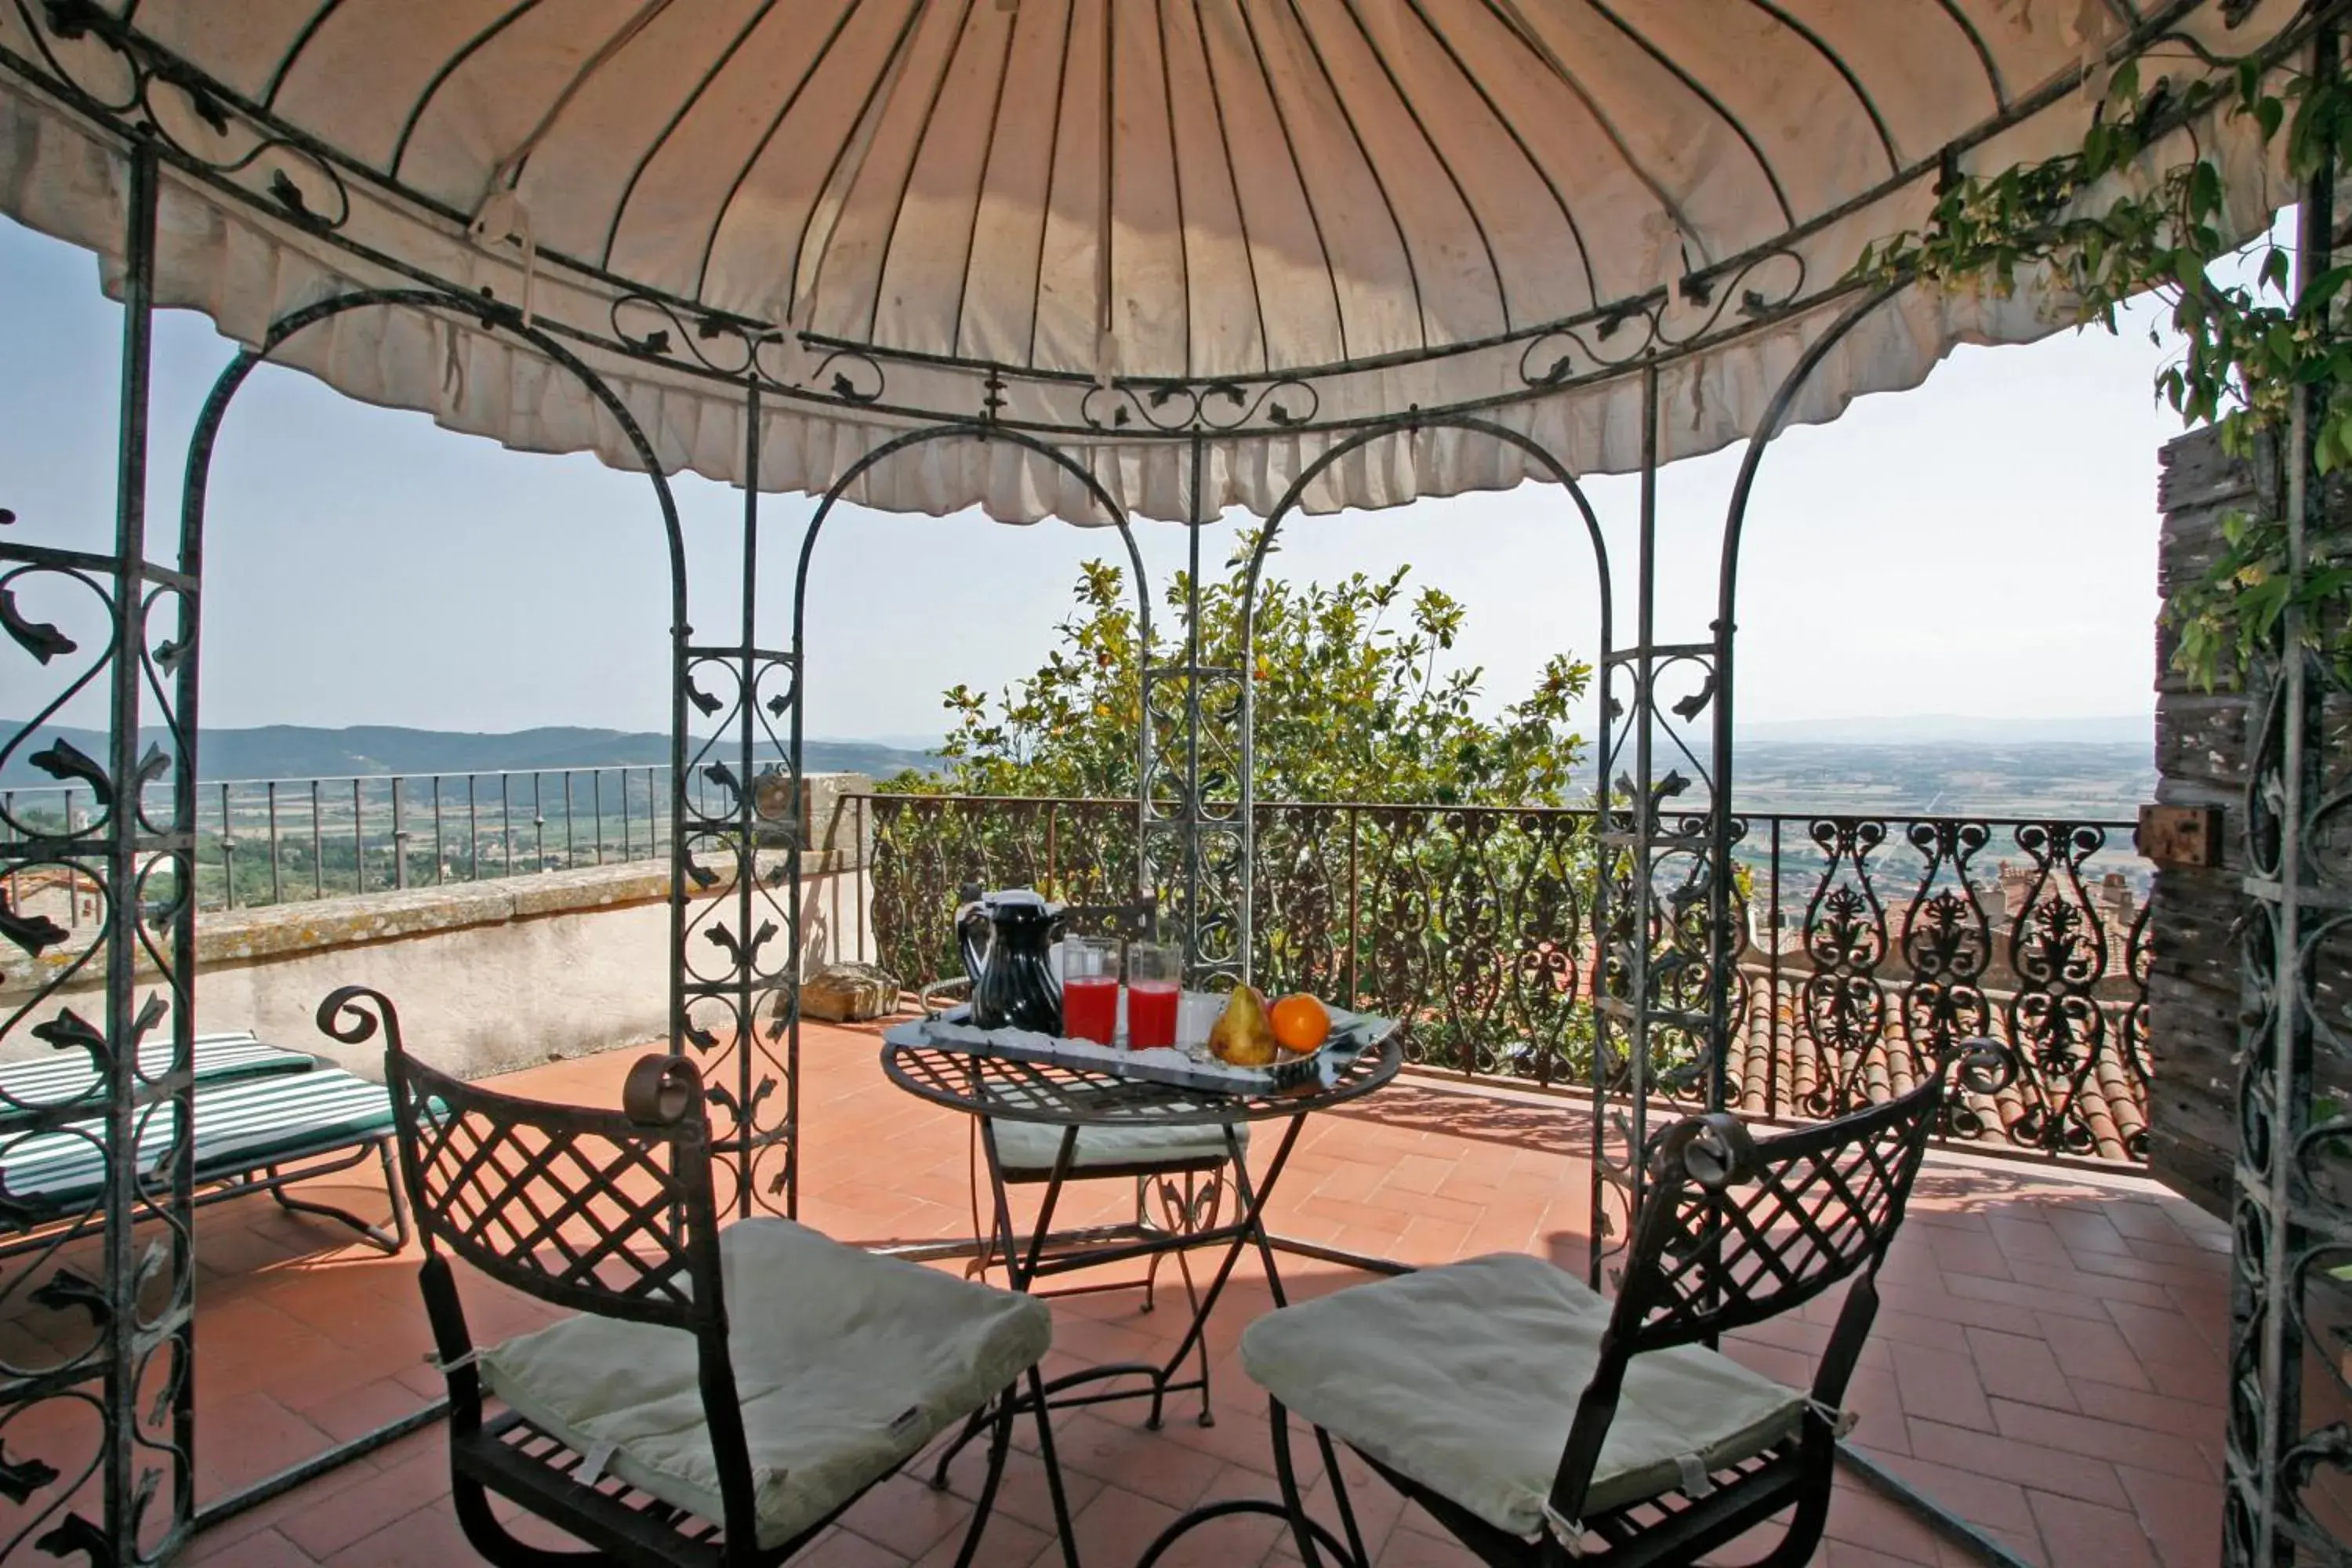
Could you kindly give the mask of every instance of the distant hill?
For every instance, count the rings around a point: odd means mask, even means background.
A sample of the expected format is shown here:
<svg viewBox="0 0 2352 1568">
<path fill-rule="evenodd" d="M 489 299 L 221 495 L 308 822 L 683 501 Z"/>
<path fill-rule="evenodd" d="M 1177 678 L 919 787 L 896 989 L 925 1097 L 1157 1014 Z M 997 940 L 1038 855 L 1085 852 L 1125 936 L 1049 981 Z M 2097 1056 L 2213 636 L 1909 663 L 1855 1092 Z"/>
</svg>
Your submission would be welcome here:
<svg viewBox="0 0 2352 1568">
<path fill-rule="evenodd" d="M 2152 736 L 2145 732 L 2126 741 L 2045 734 L 2038 725 L 2021 725 L 2022 734 L 1952 739 L 1906 738 L 1884 733 L 1892 721 L 1846 721 L 1838 726 L 1876 727 L 1883 738 L 1867 743 L 1783 737 L 1793 726 L 1759 726 L 1741 731 L 1735 787 L 1742 807 L 1754 811 L 2126 817 L 2153 795 Z M 205 731 L 202 770 L 205 780 L 444 774 L 666 763 L 669 742 L 661 734 L 572 727 L 545 727 L 502 734 L 453 732 L 388 726 L 343 727 L 268 726 Z M 874 741 L 812 740 L 805 744 L 805 763 L 812 772 L 850 771 L 887 779 L 907 769 L 941 771 L 936 752 Z M 19 788 L 55 783 L 26 760 L 37 744 L 21 747 L 0 772 L 0 786 Z M 59 735 L 92 756 L 102 756 L 106 738 L 89 729 L 45 726 L 40 742 Z M 0 737 L 15 732 L 18 723 L 0 719 Z M 1661 773 L 1674 765 L 1671 751 L 1661 753 Z"/>
<path fill-rule="evenodd" d="M 1740 743 L 1862 745 L 1996 744 L 2004 746 L 2087 743 L 2153 745 L 2154 724 L 2152 712 L 2053 719 L 2025 719 L 1941 714 L 1906 715 L 1741 723 L 1737 731 Z"/>
<path fill-rule="evenodd" d="M 1977 814 L 1998 816 L 2131 818 L 2140 803 L 2152 799 L 2156 780 L 2151 736 L 2126 742 L 1995 740 L 1861 744 L 1780 742 L 1743 733 L 1737 748 L 1733 795 L 1749 811 L 1846 815 Z"/>
<path fill-rule="evenodd" d="M 205 729 L 201 739 L 201 772 L 205 780 L 331 777 L 399 773 L 424 775 L 667 763 L 669 740 L 663 734 L 573 727 L 544 727 L 507 733 L 453 732 L 389 726 L 359 726 L 338 729 L 278 725 L 247 729 Z M 804 742 L 804 764 L 810 772 L 858 772 L 887 779 L 907 769 L 937 772 L 940 761 L 932 752 L 866 742 L 814 740 Z M 102 732 L 67 726 L 45 726 L 37 743 L 20 747 L 0 772 L 0 786 L 23 787 L 56 782 L 26 760 L 52 738 L 62 738 L 93 757 L 102 757 L 107 740 Z M 0 736 L 16 733 L 23 721 L 0 720 Z M 162 731 L 142 732 L 142 747 Z"/>
</svg>

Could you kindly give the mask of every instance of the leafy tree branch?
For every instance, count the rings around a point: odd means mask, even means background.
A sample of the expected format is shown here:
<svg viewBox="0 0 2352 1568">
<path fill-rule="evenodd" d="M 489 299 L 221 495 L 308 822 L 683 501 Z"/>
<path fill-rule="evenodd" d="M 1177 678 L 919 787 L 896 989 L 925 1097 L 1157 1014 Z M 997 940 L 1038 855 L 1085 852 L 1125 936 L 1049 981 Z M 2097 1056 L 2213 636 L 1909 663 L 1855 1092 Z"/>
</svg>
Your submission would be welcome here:
<svg viewBox="0 0 2352 1568">
<path fill-rule="evenodd" d="M 1589 689 L 1592 667 L 1564 653 L 1551 656 L 1531 690 L 1490 721 L 1477 715 L 1485 670 L 1448 661 L 1466 625 L 1465 606 L 1439 588 L 1412 585 L 1409 566 L 1379 576 L 1359 572 L 1333 584 L 1296 584 L 1266 574 L 1259 586 L 1247 677 L 1255 683 L 1257 793 L 1265 800 L 1508 805 L 1565 805 L 1584 743 L 1570 727 L 1570 709 Z M 952 725 L 943 749 L 950 773 L 935 789 L 991 795 L 1132 796 L 1135 791 L 1143 650 L 1125 572 L 1096 560 L 1082 566 L 1071 610 L 1039 668 L 994 697 L 960 683 L 943 695 Z M 1257 536 L 1243 534 L 1224 581 L 1202 587 L 1202 658 L 1210 667 L 1241 668 L 1245 655 L 1241 573 Z M 1165 626 L 1180 626 L 1191 585 L 1181 573 L 1167 585 Z M 1149 661 L 1162 666 L 1182 656 L 1171 636 L 1157 636 Z M 893 787 L 925 788 L 910 776 Z"/>
<path fill-rule="evenodd" d="M 2326 548 L 2303 563 L 2292 563 L 2276 459 L 2297 395 L 2313 389 L 2312 459 L 2321 476 L 2352 466 L 2352 347 L 2344 310 L 2352 268 L 2339 265 L 2297 279 L 2289 249 L 2267 234 L 2242 245 L 2229 228 L 2226 175 L 2210 133 L 2218 122 L 2243 122 L 2300 186 L 2341 163 L 2352 142 L 2352 97 L 2339 73 L 2286 65 L 2281 54 L 2221 61 L 2163 36 L 2116 67 L 2079 149 L 2042 162 L 1945 180 L 1927 227 L 1872 246 L 1855 268 L 1858 279 L 2009 295 L 2026 279 L 2071 300 L 2078 321 L 2116 331 L 2123 304 L 2150 293 L 2163 302 L 2179 349 L 2157 376 L 2155 392 L 2189 427 L 2214 426 L 2227 452 L 2252 460 L 2262 483 L 2258 506 L 2224 521 L 2224 550 L 2201 579 L 2179 586 L 2167 613 L 2179 633 L 2175 665 L 2210 689 L 2274 642 L 2290 604 L 2300 605 L 2312 646 L 2352 679 L 2352 562 Z M 2315 4 L 2289 37 L 2298 44 L 2345 7 Z M 2244 282 L 2215 277 L 2214 262 L 2231 256 Z M 2178 79 L 2166 67 L 2194 63 L 2196 73 Z"/>
</svg>

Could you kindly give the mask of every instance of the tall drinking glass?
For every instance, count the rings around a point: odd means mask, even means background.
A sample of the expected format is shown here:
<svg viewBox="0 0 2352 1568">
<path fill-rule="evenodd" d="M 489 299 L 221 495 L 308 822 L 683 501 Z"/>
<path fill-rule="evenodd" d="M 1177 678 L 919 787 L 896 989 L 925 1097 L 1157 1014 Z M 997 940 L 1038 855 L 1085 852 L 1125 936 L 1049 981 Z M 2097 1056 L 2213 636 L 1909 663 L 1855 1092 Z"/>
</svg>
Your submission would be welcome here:
<svg viewBox="0 0 2352 1568">
<path fill-rule="evenodd" d="M 1063 1034 L 1068 1037 L 1082 1038 L 1108 1046 L 1114 1042 L 1119 986 L 1117 942 L 1108 938 L 1079 937 L 1066 939 L 1062 945 Z"/>
<path fill-rule="evenodd" d="M 1176 1042 L 1182 958 L 1181 949 L 1171 943 L 1137 942 L 1130 944 L 1128 956 L 1128 1022 L 1129 1048 L 1145 1049 L 1173 1047 Z"/>
</svg>

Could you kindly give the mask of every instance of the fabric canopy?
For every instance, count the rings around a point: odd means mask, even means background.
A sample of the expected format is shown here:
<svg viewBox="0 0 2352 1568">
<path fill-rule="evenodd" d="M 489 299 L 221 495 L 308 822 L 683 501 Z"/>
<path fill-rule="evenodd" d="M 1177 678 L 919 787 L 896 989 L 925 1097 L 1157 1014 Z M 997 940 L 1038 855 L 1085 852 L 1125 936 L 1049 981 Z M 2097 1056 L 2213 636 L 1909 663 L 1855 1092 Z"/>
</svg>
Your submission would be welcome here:
<svg viewBox="0 0 2352 1568">
<path fill-rule="evenodd" d="M 2155 35 L 2168 70 L 2258 49 L 2295 15 L 2294 0 L 110 0 L 107 6 L 0 5 L 0 210 L 121 263 L 122 153 L 107 119 L 150 118 L 170 145 L 158 293 L 255 343 L 278 317 L 350 288 L 441 281 L 514 305 L 614 384 L 667 468 L 742 479 L 747 388 L 760 385 L 761 487 L 823 491 L 884 440 L 940 420 L 991 419 L 1064 450 L 1125 510 L 1167 519 L 1272 507 L 1317 456 L 1370 419 L 1421 409 L 1431 423 L 1334 464 L 1301 497 L 1318 510 L 1516 484 L 1531 467 L 1517 448 L 1438 422 L 1458 409 L 1525 435 L 1580 473 L 1639 466 L 1643 362 L 1658 365 L 1662 459 L 1708 451 L 1754 433 L 1789 371 L 1855 297 L 1845 279 L 1866 243 L 1924 220 L 1940 169 L 1990 170 L 2079 143 L 2110 58 Z M 518 337 L 418 309 L 343 314 L 278 353 L 349 393 L 520 447 L 637 458 L 579 384 Z M 1856 395 L 1915 384 L 1954 343 L 2038 336 L 2058 318 L 2030 289 L 2009 300 L 1907 291 L 1841 341 L 1787 411 L 1795 421 L 1831 417 Z M 886 509 L 1108 521 L 1079 479 L 1014 441 L 927 442 L 871 468 L 847 493 Z M 2244 126 L 2221 123 L 2242 225 L 2259 224 L 2273 194 Z M 1208 433 L 1203 494 L 1192 496 L 1191 431 Z"/>
</svg>

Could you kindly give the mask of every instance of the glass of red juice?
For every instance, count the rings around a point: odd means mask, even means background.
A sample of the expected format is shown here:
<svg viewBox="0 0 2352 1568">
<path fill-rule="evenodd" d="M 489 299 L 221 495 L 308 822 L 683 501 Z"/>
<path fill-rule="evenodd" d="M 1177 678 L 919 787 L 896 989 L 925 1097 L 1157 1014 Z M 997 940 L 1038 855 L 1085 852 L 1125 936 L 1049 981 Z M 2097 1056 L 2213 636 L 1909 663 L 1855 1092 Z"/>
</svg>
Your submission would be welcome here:
<svg viewBox="0 0 2352 1568">
<path fill-rule="evenodd" d="M 1108 938 L 1067 938 L 1063 944 L 1063 1036 L 1109 1045 L 1115 1040 L 1119 985 L 1117 942 Z"/>
<path fill-rule="evenodd" d="M 1129 945 L 1128 956 L 1128 1014 L 1129 1047 L 1136 1050 L 1175 1046 L 1182 966 L 1181 949 L 1171 944 L 1136 942 Z"/>
</svg>

